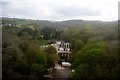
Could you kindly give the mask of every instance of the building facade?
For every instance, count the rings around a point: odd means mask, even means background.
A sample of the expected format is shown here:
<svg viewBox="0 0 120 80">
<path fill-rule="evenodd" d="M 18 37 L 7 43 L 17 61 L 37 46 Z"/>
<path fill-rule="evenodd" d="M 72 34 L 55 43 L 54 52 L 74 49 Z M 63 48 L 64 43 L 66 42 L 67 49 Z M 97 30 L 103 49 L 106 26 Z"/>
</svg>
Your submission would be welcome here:
<svg viewBox="0 0 120 80">
<path fill-rule="evenodd" d="M 56 43 L 55 44 L 51 44 L 56 48 L 57 52 L 58 56 L 59 54 L 60 60 L 65 61 L 69 61 L 71 52 L 70 45 L 70 43 L 69 42 L 61 41 L 56 41 Z"/>
</svg>

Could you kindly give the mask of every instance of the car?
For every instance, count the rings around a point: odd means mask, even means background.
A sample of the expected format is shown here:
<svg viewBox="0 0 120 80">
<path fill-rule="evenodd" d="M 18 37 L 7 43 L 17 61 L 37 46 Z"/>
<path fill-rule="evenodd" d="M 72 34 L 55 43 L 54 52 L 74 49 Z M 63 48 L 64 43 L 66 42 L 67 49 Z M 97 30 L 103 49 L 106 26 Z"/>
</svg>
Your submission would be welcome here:
<svg viewBox="0 0 120 80">
<path fill-rule="evenodd" d="M 52 79 L 52 75 L 50 74 L 46 75 L 43 76 L 45 80 L 51 80 Z"/>
<path fill-rule="evenodd" d="M 62 62 L 62 66 L 65 67 L 71 67 L 71 64 L 68 62 Z"/>
</svg>

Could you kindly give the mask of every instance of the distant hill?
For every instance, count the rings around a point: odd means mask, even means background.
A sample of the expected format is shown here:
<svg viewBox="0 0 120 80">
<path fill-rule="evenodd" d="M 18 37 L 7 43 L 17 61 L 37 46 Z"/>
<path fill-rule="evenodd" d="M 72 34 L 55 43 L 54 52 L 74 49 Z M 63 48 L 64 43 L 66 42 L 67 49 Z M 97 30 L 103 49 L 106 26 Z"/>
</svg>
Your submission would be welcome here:
<svg viewBox="0 0 120 80">
<path fill-rule="evenodd" d="M 60 21 L 53 21 L 55 22 L 44 20 L 37 20 L 25 19 L 11 18 L 2 18 L 2 24 L 11 24 L 16 25 L 20 26 L 18 25 L 22 26 L 20 25 L 25 26 L 34 26 L 32 25 L 36 26 L 34 25 L 40 25 L 46 27 L 63 27 L 67 26 L 72 27 L 79 26 L 79 27 L 91 25 L 89 26 L 104 26 L 109 24 L 110 25 L 116 25 L 117 21 L 106 22 L 100 21 L 94 21 L 80 20 L 74 20 Z"/>
<path fill-rule="evenodd" d="M 90 31 L 90 33 L 106 35 L 106 34 L 110 36 L 111 35 L 115 34 L 115 32 L 118 32 L 118 22 L 120 22 L 120 21 L 96 21 L 80 20 L 82 19 L 78 20 L 73 20 L 59 21 L 55 21 L 39 20 L 24 19 L 12 18 L 2 18 L 2 25 L 5 26 L 13 26 L 18 27 L 29 28 L 33 30 L 37 30 L 39 33 L 40 35 L 41 33 L 41 32 L 44 28 L 49 27 L 49 28 L 53 28 L 58 32 L 55 34 L 64 34 L 64 37 L 67 33 L 67 37 L 69 33 L 70 34 L 77 35 L 78 33 L 82 34 L 80 33 L 85 30 L 86 33 L 84 35 L 89 33 Z M 116 35 L 117 37 L 117 34 Z"/>
</svg>

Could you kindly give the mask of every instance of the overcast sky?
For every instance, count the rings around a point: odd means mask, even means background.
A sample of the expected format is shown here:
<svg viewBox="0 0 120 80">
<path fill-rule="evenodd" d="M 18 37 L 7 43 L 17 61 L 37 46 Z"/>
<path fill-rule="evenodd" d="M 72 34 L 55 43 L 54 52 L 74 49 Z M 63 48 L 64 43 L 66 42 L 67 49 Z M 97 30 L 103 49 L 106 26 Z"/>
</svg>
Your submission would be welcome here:
<svg viewBox="0 0 120 80">
<path fill-rule="evenodd" d="M 118 1 L 120 0 L 1 0 L 0 5 L 1 8 L 2 6 L 2 10 L 0 10 L 0 17 L 4 17 L 21 18 L 33 19 L 46 20 L 55 20 L 59 21 L 64 20 L 76 19 L 91 20 L 96 20 L 109 21 L 113 21 L 118 19 Z"/>
</svg>

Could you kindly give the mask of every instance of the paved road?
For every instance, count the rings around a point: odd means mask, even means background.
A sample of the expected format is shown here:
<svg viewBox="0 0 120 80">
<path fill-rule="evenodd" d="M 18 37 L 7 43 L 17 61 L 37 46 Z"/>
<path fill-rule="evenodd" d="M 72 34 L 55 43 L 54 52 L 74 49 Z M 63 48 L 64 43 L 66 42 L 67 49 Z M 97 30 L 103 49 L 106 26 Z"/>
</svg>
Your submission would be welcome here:
<svg viewBox="0 0 120 80">
<path fill-rule="evenodd" d="M 68 68 L 65 68 L 61 69 L 57 69 L 56 72 L 56 77 L 54 77 L 60 80 L 67 80 L 69 78 L 71 74 L 71 70 Z"/>
</svg>

